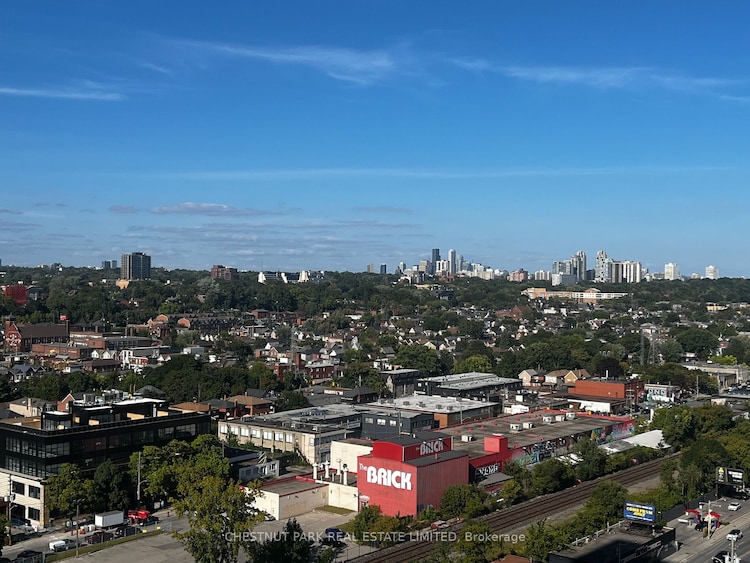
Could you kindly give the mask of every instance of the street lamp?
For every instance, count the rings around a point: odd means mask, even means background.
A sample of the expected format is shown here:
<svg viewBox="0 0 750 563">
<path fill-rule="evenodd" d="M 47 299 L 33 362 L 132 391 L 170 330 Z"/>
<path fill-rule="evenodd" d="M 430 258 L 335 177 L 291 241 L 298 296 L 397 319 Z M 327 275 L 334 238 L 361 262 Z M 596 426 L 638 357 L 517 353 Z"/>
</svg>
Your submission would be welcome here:
<svg viewBox="0 0 750 563">
<path fill-rule="evenodd" d="M 8 496 L 3 498 L 7 503 L 7 509 L 8 531 L 8 546 L 13 545 L 12 540 L 12 528 L 13 528 L 11 520 L 11 511 L 13 504 L 14 499 L 15 501 L 15 493 L 10 492 Z"/>
</svg>

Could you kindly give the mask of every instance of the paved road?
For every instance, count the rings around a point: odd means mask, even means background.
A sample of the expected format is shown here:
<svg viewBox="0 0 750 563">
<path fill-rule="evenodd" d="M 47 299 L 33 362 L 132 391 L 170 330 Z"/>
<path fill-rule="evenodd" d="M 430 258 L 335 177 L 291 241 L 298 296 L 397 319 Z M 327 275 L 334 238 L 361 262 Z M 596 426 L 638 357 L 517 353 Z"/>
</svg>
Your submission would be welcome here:
<svg viewBox="0 0 750 563">
<path fill-rule="evenodd" d="M 731 542 L 726 539 L 727 532 L 738 527 L 745 536 L 735 543 L 735 554 L 744 562 L 750 561 L 750 502 L 743 501 L 740 510 L 733 512 L 726 510 L 731 499 L 722 499 L 711 503 L 711 510 L 718 512 L 721 516 L 721 524 L 711 537 L 704 538 L 701 533 L 695 530 L 693 526 L 675 521 L 669 523 L 676 528 L 676 537 L 681 546 L 679 550 L 664 558 L 665 563 L 704 563 L 711 562 L 711 558 L 718 552 L 723 550 L 730 551 Z"/>
<path fill-rule="evenodd" d="M 81 555 L 81 559 L 105 563 L 131 563 L 138 561 L 153 563 L 192 563 L 193 559 L 184 549 L 180 543 L 172 537 L 171 531 L 185 529 L 187 524 L 185 519 L 177 519 L 171 512 L 169 517 L 166 511 L 155 512 L 160 518 L 159 527 L 164 533 L 150 537 L 144 537 L 137 540 L 112 546 L 91 554 Z M 353 518 L 354 513 L 337 514 L 321 510 L 317 510 L 296 518 L 306 536 L 315 541 L 315 546 L 320 546 L 320 541 L 325 535 L 325 529 L 331 527 L 339 527 Z M 53 532 L 22 541 L 12 546 L 6 546 L 3 551 L 3 556 L 12 559 L 21 551 L 29 549 L 43 551 L 47 550 L 49 542 L 59 539 L 75 538 L 70 533 L 60 532 Z M 260 523 L 252 532 L 252 536 L 257 542 L 272 538 L 285 528 L 286 520 Z M 339 560 L 346 560 L 368 552 L 373 549 L 366 546 L 359 546 L 347 538 L 339 553 Z M 242 554 L 239 562 L 245 562 L 246 558 Z M 155 530 L 156 526 L 149 526 L 147 530 Z"/>
</svg>

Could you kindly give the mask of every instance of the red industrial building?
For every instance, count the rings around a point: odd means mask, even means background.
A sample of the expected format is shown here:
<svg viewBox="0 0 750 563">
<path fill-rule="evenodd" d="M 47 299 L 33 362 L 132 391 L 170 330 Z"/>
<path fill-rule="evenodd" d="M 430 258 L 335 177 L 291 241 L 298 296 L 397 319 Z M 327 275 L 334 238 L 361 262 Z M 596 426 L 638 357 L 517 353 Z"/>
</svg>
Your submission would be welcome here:
<svg viewBox="0 0 750 563">
<path fill-rule="evenodd" d="M 360 504 L 378 505 L 384 514 L 391 516 L 415 515 L 429 506 L 438 507 L 444 492 L 448 486 L 469 483 L 469 458 L 467 453 L 452 450 L 452 437 L 432 432 L 426 432 L 410 436 L 404 436 L 375 441 L 370 455 L 358 456 L 357 481 Z"/>
<path fill-rule="evenodd" d="M 587 379 L 575 381 L 575 386 L 569 389 L 569 393 L 580 396 L 593 397 L 612 399 L 622 399 L 632 403 L 638 402 L 645 393 L 645 385 L 643 381 L 639 379 L 620 380 L 608 379 Z"/>
</svg>

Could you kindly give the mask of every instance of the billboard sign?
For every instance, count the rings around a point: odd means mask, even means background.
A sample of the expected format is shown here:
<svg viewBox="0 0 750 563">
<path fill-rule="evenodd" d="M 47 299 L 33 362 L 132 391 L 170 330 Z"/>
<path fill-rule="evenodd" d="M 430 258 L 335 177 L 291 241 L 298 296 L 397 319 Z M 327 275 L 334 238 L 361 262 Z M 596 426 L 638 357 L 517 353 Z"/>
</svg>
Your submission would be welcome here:
<svg viewBox="0 0 750 563">
<path fill-rule="evenodd" d="M 744 473 L 742 470 L 724 467 L 717 467 L 716 478 L 717 483 L 738 486 L 744 486 Z"/>
<path fill-rule="evenodd" d="M 656 513 L 654 505 L 645 504 L 627 501 L 624 506 L 624 515 L 625 519 L 633 521 L 649 523 L 653 524 L 656 520 Z"/>
</svg>

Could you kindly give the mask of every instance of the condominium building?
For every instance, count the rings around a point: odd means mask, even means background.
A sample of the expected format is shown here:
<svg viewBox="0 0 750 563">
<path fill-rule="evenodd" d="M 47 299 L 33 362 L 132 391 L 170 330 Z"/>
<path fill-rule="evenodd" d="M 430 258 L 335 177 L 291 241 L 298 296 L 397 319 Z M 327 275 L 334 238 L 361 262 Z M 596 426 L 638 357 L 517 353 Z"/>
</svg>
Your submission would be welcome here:
<svg viewBox="0 0 750 563">
<path fill-rule="evenodd" d="M 121 256 L 121 278 L 128 280 L 141 280 L 150 279 L 151 261 L 151 256 L 141 252 L 128 253 Z"/>
<path fill-rule="evenodd" d="M 705 272 L 705 278 L 708 279 L 715 280 L 719 278 L 719 268 L 712 265 L 710 265 L 706 267 Z"/>
</svg>

